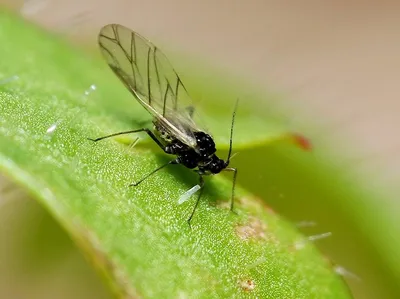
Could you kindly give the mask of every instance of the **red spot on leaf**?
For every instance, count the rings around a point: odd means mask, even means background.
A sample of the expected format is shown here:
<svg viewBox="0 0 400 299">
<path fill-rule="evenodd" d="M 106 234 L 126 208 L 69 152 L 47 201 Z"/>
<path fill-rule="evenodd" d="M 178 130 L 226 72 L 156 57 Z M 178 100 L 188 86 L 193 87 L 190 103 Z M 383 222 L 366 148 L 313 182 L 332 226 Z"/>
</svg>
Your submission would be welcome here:
<svg viewBox="0 0 400 299">
<path fill-rule="evenodd" d="M 303 135 L 296 133 L 294 133 L 290 135 L 295 144 L 301 148 L 302 149 L 308 151 L 312 150 L 313 147 L 311 142 L 310 139 L 309 139 Z"/>
</svg>

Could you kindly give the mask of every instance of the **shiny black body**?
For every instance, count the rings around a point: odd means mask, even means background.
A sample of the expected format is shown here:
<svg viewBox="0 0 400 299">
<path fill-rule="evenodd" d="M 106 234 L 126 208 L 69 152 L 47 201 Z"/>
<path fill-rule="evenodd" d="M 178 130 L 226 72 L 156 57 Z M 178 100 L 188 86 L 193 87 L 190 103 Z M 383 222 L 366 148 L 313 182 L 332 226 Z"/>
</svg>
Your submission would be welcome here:
<svg viewBox="0 0 400 299">
<path fill-rule="evenodd" d="M 201 175 L 216 174 L 220 172 L 228 166 L 226 162 L 215 155 L 216 150 L 214 142 L 210 135 L 203 132 L 193 132 L 197 142 L 197 147 L 195 148 L 190 147 L 175 138 L 170 144 L 165 147 L 165 152 L 169 154 L 178 155 L 176 162 L 183 165 L 189 169 L 198 168 L 197 172 Z"/>
</svg>

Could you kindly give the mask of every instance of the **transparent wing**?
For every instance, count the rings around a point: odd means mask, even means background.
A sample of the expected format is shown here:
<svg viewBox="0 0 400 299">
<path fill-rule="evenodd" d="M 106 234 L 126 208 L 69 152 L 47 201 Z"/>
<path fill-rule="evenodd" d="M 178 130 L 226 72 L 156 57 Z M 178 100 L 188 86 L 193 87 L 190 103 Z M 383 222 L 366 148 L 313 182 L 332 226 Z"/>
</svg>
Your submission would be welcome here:
<svg viewBox="0 0 400 299">
<path fill-rule="evenodd" d="M 196 147 L 196 140 L 192 132 L 198 130 L 192 119 L 193 107 L 192 102 L 181 80 L 165 56 L 157 47 L 137 33 L 121 25 L 115 24 L 110 24 L 103 27 L 99 34 L 98 40 L 101 51 L 109 66 L 145 109 L 155 117 L 160 125 L 170 134 L 189 146 Z"/>
</svg>

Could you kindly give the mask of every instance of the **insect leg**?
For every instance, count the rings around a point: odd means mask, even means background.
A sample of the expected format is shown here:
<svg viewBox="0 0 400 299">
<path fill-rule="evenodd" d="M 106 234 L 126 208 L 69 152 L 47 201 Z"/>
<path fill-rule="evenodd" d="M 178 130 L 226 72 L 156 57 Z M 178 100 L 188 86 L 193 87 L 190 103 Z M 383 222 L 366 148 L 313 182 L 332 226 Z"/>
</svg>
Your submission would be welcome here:
<svg viewBox="0 0 400 299">
<path fill-rule="evenodd" d="M 172 160 L 167 163 L 163 165 L 162 165 L 146 175 L 143 178 L 136 182 L 130 184 L 129 186 L 136 186 L 138 185 L 146 179 L 158 171 L 167 166 L 173 164 L 179 164 L 179 162 L 175 159 L 176 160 Z"/>
<path fill-rule="evenodd" d="M 237 168 L 225 168 L 224 171 L 228 171 L 233 172 L 233 179 L 232 188 L 231 199 L 231 203 L 230 210 L 233 211 L 234 203 L 234 194 L 236 181 L 237 173 Z"/>
<path fill-rule="evenodd" d="M 190 227 L 191 227 L 190 223 L 194 215 L 196 209 L 200 201 L 201 196 L 203 191 L 204 184 L 204 180 L 202 175 L 199 175 L 199 181 L 200 191 L 197 200 L 190 216 L 187 221 L 189 226 Z"/>
<path fill-rule="evenodd" d="M 126 131 L 115 133 L 101 137 L 95 139 L 89 138 L 87 139 L 95 142 L 112 137 L 120 135 L 128 134 L 132 133 L 145 132 L 150 136 L 157 145 L 165 151 L 165 147 L 164 146 L 157 138 L 152 131 L 147 128 L 141 128 L 143 129 L 138 129 L 134 130 Z"/>
</svg>

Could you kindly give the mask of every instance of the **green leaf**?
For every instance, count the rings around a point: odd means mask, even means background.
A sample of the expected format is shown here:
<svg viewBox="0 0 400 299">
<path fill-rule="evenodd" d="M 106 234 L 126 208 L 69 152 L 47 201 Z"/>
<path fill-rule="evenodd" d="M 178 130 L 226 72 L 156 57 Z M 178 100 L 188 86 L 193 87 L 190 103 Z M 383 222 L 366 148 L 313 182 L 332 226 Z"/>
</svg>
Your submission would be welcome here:
<svg viewBox="0 0 400 299">
<path fill-rule="evenodd" d="M 88 141 L 86 137 L 94 137 L 142 126 L 149 117 L 97 56 L 92 57 L 73 48 L 57 38 L 41 31 L 9 15 L 1 14 L 0 19 L 1 60 L 0 65 L 0 105 L 0 166 L 3 172 L 29 191 L 54 217 L 79 245 L 86 254 L 103 272 L 118 295 L 122 297 L 169 298 L 179 297 L 196 298 L 222 297 L 227 298 L 253 297 L 264 298 L 350 298 L 348 290 L 340 277 L 334 273 L 330 264 L 295 227 L 277 215 L 264 204 L 270 199 L 262 200 L 238 185 L 236 189 L 235 214 L 228 210 L 231 186 L 231 178 L 220 175 L 207 179 L 205 192 L 194 217 L 191 230 L 186 221 L 194 205 L 195 197 L 178 206 L 178 197 L 198 182 L 196 174 L 180 166 L 173 166 L 155 175 L 134 188 L 127 186 L 169 159 L 158 148 L 147 142 L 140 142 L 134 149 L 126 145 L 126 139 L 116 139 L 95 143 Z M 241 156 L 256 161 L 261 156 L 251 157 L 246 152 L 257 146 L 265 146 L 272 142 L 287 139 L 286 129 L 278 124 L 278 118 L 261 114 L 256 118 L 249 105 L 240 105 L 235 130 L 235 149 L 241 149 Z M 207 120 L 216 140 L 226 152 L 232 108 L 236 94 L 224 93 L 227 100 L 213 106 L 209 97 L 203 101 L 216 109 L 210 109 Z M 209 80 L 206 86 L 192 84 L 196 95 L 206 89 L 205 94 L 219 94 L 218 85 Z M 239 170 L 239 184 L 247 176 L 262 176 L 262 173 Z M 98 88 L 85 95 L 93 84 Z"/>
</svg>

